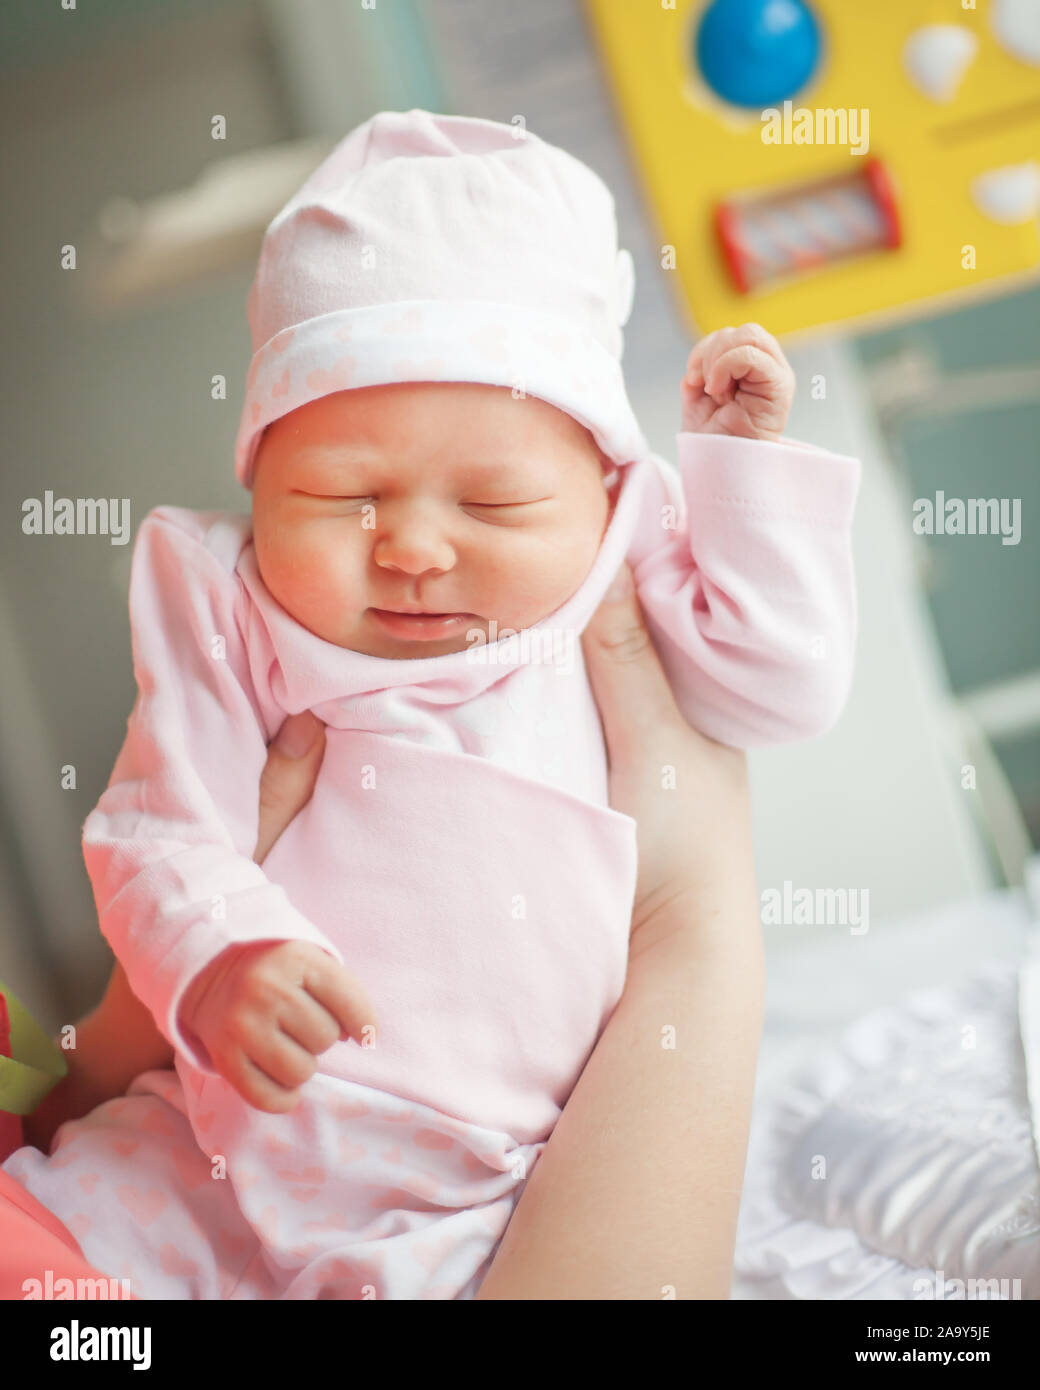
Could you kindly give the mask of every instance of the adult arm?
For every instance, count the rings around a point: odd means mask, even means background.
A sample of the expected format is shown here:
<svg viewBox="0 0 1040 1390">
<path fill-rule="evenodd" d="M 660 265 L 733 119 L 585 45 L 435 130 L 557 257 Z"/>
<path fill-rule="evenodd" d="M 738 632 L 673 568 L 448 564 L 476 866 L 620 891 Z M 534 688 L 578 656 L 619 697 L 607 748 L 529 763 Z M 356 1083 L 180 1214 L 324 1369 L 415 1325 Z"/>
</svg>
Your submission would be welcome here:
<svg viewBox="0 0 1040 1390">
<path fill-rule="evenodd" d="M 483 1299 L 727 1299 L 764 1002 L 764 962 L 752 856 L 749 803 L 744 755 L 706 740 L 687 725 L 671 694 L 631 591 L 626 598 L 604 601 L 582 639 L 610 755 L 610 804 L 637 819 L 640 863 L 627 978 L 623 992 L 529 1180 L 477 1297 Z M 662 768 L 675 768 L 675 790 L 662 790 Z"/>
</svg>

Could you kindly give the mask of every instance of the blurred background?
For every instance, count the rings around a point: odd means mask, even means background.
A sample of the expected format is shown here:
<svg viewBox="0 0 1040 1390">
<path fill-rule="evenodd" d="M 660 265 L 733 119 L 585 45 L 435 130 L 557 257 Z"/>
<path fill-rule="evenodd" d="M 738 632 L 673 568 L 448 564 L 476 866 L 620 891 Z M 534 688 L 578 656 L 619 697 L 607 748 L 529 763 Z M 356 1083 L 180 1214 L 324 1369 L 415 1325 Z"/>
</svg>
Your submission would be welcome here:
<svg viewBox="0 0 1040 1390">
<path fill-rule="evenodd" d="M 94 1004 L 110 970 L 80 852 L 80 827 L 106 785 L 134 699 L 126 603 L 131 549 L 99 536 L 24 536 L 20 522 L 27 497 L 130 497 L 132 530 L 158 504 L 248 512 L 248 498 L 233 479 L 232 449 L 250 347 L 244 307 L 264 226 L 335 140 L 379 109 L 416 107 L 513 121 L 586 160 L 615 191 L 622 241 L 635 257 L 637 296 L 626 334 L 625 370 L 633 405 L 656 451 L 674 462 L 679 380 L 694 337 L 723 323 L 756 319 L 779 334 L 800 378 L 790 434 L 863 459 L 855 539 L 861 622 L 856 687 L 838 728 L 816 743 L 758 754 L 752 759 L 759 886 L 869 890 L 870 933 L 824 924 L 769 927 L 776 1051 L 866 1004 L 1014 949 L 1029 912 L 1023 884 L 1040 837 L 1040 556 L 1032 528 L 1040 506 L 1040 281 L 1027 147 L 1039 152 L 1040 55 L 995 47 L 988 0 L 914 66 L 908 44 L 935 7 L 890 0 L 868 7 L 815 5 L 824 41 L 771 88 L 733 102 L 726 63 L 694 43 L 704 4 L 650 0 L 376 0 L 95 0 L 74 8 L 7 0 L 0 11 L 0 103 L 4 153 L 5 543 L 0 549 L 2 772 L 0 776 L 0 975 L 52 1029 Z M 878 179 L 854 196 L 895 201 L 873 244 L 843 258 L 803 255 L 799 274 L 742 291 L 723 248 L 715 242 L 721 204 L 750 229 L 762 190 L 777 190 L 799 220 L 799 181 L 860 178 L 865 162 L 836 146 L 763 147 L 758 111 L 791 95 L 812 105 L 869 108 Z M 1021 540 L 914 533 L 913 501 L 945 496 L 1021 499 Z M 980 212 L 977 178 L 1011 167 L 1011 194 Z M 974 270 L 961 263 L 964 244 L 978 247 Z M 226 399 L 211 398 L 216 375 L 227 379 Z"/>
</svg>

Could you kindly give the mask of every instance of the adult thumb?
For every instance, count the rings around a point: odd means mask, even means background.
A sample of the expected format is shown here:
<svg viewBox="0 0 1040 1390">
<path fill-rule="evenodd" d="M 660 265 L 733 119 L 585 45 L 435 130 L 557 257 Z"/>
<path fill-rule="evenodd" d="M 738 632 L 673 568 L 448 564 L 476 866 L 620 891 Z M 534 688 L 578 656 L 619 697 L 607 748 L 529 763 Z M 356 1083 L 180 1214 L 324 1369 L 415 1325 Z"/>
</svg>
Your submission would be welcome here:
<svg viewBox="0 0 1040 1390">
<path fill-rule="evenodd" d="M 260 864 L 288 824 L 310 798 L 324 754 L 325 740 L 323 723 L 309 710 L 286 718 L 269 748 L 267 760 L 260 780 L 258 838 L 253 860 Z"/>
<path fill-rule="evenodd" d="M 609 748 L 615 750 L 632 734 L 648 728 L 657 728 L 681 716 L 644 619 L 629 566 L 623 563 L 613 584 L 584 630 L 582 640 L 590 682 L 603 722 Z"/>
</svg>

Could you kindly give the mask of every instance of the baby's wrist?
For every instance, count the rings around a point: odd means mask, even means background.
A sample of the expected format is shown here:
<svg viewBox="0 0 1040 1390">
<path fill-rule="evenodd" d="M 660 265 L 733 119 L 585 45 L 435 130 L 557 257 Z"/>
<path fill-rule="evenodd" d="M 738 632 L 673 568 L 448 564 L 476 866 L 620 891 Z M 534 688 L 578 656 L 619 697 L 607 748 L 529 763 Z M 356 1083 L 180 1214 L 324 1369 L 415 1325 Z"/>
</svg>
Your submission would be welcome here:
<svg viewBox="0 0 1040 1390">
<path fill-rule="evenodd" d="M 178 1006 L 176 1017 L 178 1028 L 185 1033 L 192 1031 L 194 1020 L 203 999 L 207 994 L 211 986 L 228 968 L 235 953 L 235 947 L 229 947 L 224 950 L 197 973 L 192 979 L 183 993 Z"/>
</svg>

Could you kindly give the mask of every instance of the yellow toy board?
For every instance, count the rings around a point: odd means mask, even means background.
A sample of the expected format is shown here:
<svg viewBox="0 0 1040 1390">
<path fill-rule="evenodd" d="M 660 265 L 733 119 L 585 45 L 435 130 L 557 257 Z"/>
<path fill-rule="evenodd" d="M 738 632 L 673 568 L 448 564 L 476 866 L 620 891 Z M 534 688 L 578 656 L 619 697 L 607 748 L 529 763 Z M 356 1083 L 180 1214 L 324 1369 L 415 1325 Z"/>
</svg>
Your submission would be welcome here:
<svg viewBox="0 0 1040 1390">
<path fill-rule="evenodd" d="M 761 320 L 776 334 L 790 334 L 846 320 L 920 312 L 936 298 L 1002 290 L 1010 277 L 1032 278 L 1040 262 L 1037 212 L 1021 189 L 1040 176 L 1040 56 L 1034 49 L 1040 27 L 1023 8 L 1040 0 L 979 0 L 975 9 L 954 0 L 807 0 L 818 26 L 822 51 L 815 72 L 774 117 L 724 101 L 705 81 L 696 59 L 696 37 L 709 0 L 585 0 L 663 245 L 673 247 L 682 309 L 700 332 L 748 320 Z M 800 260 L 777 214 L 786 202 L 806 227 L 816 229 L 819 209 L 806 201 L 820 181 L 830 181 L 824 201 L 852 197 L 853 214 L 874 199 L 876 224 L 848 254 L 834 258 L 804 257 L 786 272 L 758 279 L 742 272 L 755 265 L 754 236 L 770 236 Z M 1012 18 L 1027 30 L 1025 47 L 1012 52 L 1006 40 L 1008 6 L 1018 6 Z M 851 134 L 858 125 L 859 146 L 868 131 L 868 149 L 854 154 Z M 848 143 L 839 143 L 842 111 Z"/>
</svg>

